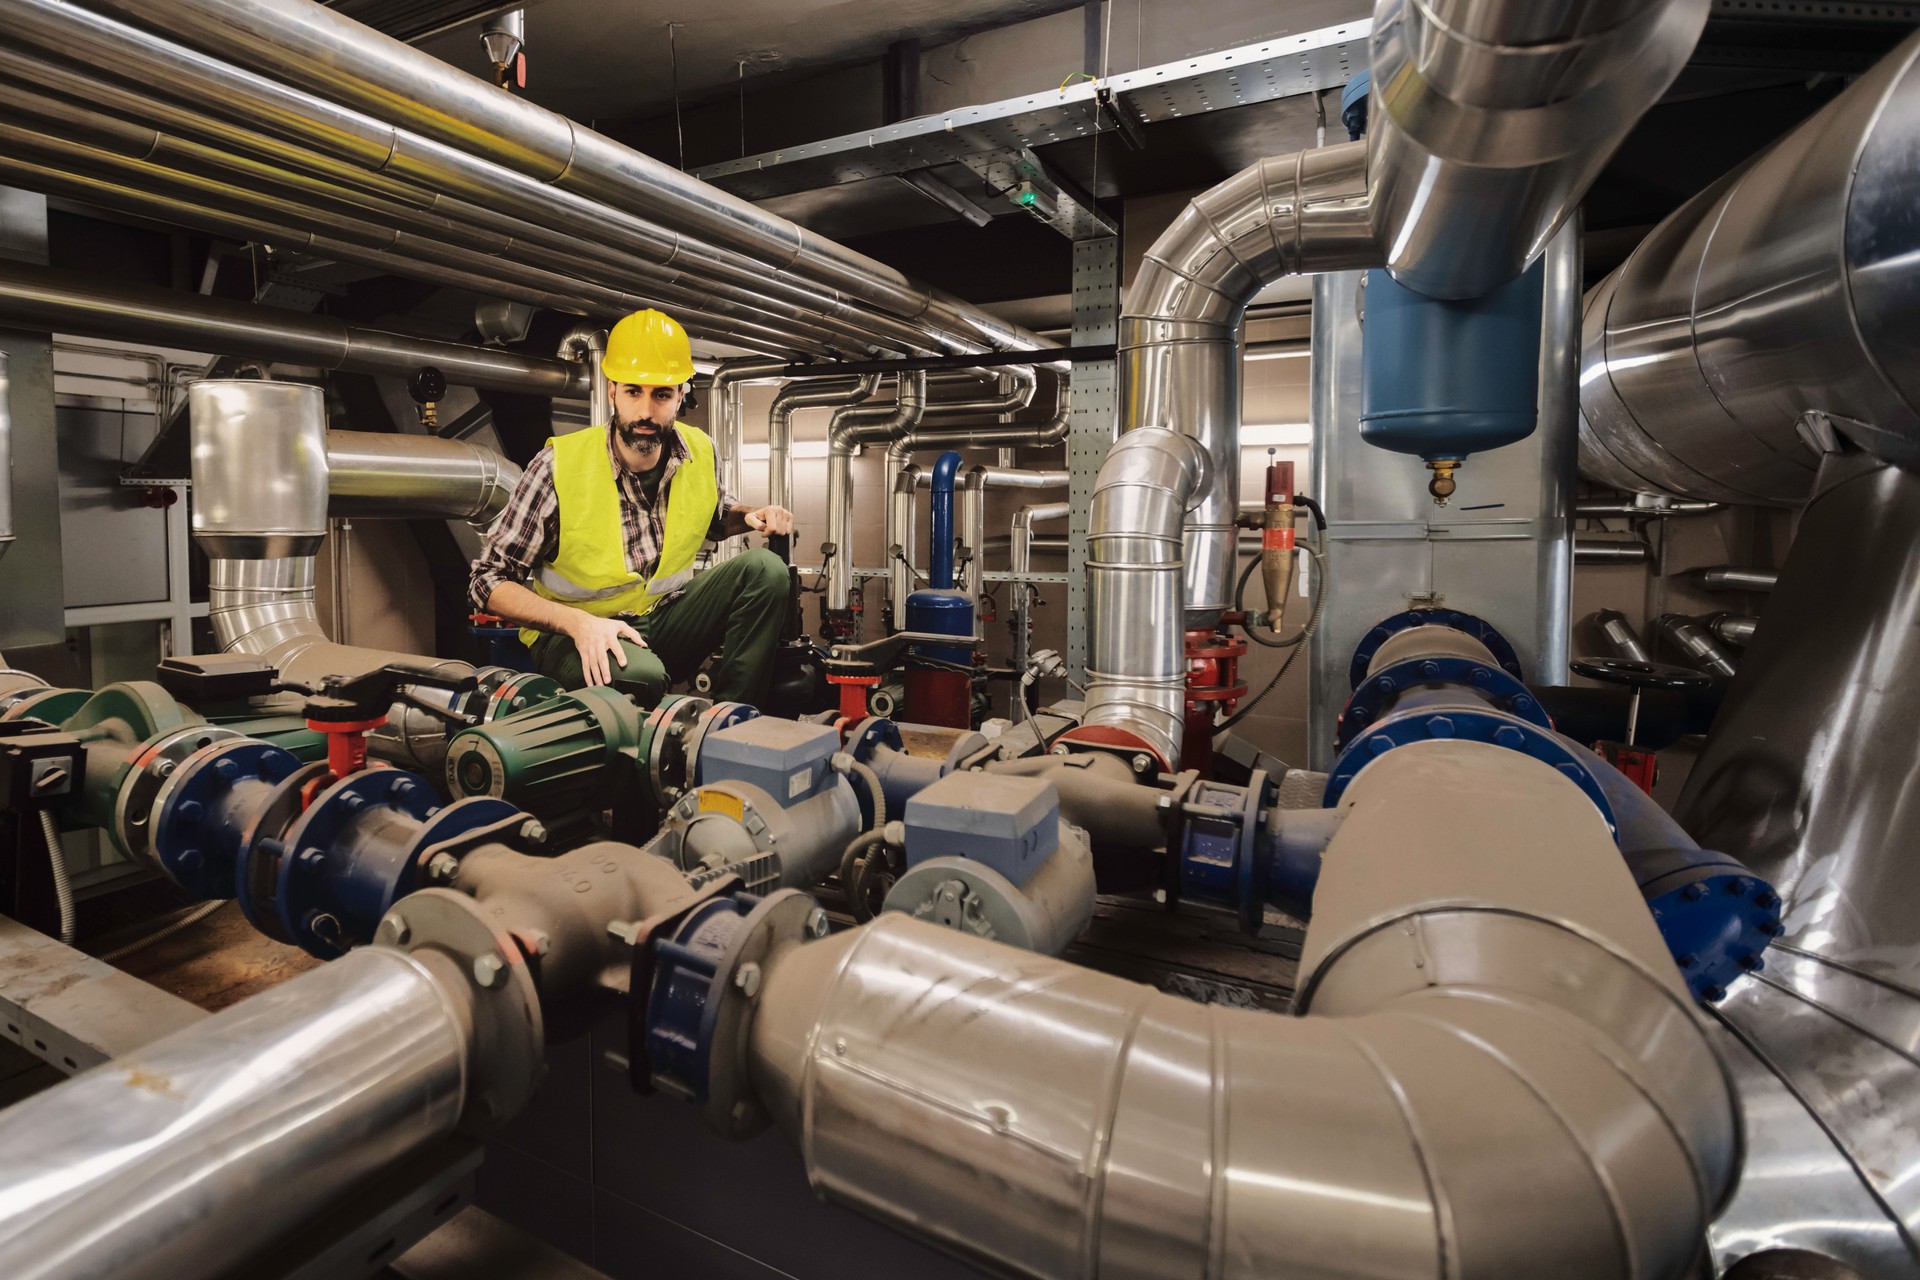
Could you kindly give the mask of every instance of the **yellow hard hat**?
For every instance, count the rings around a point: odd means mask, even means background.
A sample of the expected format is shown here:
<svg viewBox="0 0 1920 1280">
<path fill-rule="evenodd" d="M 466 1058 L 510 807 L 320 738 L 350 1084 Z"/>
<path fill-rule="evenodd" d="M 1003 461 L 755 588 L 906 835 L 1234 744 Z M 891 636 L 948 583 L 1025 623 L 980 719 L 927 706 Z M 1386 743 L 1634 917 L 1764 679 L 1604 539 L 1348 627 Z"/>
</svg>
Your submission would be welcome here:
<svg viewBox="0 0 1920 1280">
<path fill-rule="evenodd" d="M 689 337 L 678 322 L 658 310 L 648 309 L 625 316 L 611 330 L 601 365 L 602 372 L 615 383 L 648 386 L 680 385 L 689 382 L 695 374 Z"/>
</svg>

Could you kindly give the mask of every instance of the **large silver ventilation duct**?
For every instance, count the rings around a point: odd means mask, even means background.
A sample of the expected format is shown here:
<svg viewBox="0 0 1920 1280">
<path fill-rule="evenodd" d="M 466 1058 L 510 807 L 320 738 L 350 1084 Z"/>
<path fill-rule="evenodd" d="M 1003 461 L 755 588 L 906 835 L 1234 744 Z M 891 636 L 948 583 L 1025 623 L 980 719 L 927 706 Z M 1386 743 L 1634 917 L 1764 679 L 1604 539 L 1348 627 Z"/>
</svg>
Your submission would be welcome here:
<svg viewBox="0 0 1920 1280">
<path fill-rule="evenodd" d="M 1762 156 L 1711 186 L 1661 223 L 1589 297 L 1583 350 L 1581 468 L 1588 476 L 1620 488 L 1727 502 L 1793 504 L 1808 498 L 1820 462 L 1819 443 L 1803 440 L 1796 424 L 1803 414 L 1819 413 L 1857 446 L 1904 465 L 1920 467 L 1920 224 L 1914 220 L 1913 156 L 1920 147 L 1920 36 L 1914 36 Z"/>
<path fill-rule="evenodd" d="M 1716 1012 L 1729 1032 L 1719 1041 L 1756 1123 L 1740 1190 L 1712 1233 L 1721 1266 L 1755 1250 L 1799 1249 L 1843 1262 L 1851 1272 L 1807 1266 L 1802 1275 L 1908 1276 L 1919 1272 L 1920 1162 L 1912 1118 L 1920 1104 L 1920 1068 L 1914 1050 L 1920 1014 L 1920 918 L 1914 911 L 1914 853 L 1920 849 L 1920 775 L 1910 743 L 1920 712 L 1920 683 L 1910 675 L 1920 661 L 1920 475 L 1854 452 L 1829 458 L 1799 525 L 1797 537 L 1673 814 L 1702 845 L 1735 855 L 1779 889 L 1785 934 L 1769 949 L 1765 971 L 1736 983 Z"/>
<path fill-rule="evenodd" d="M 1698 1261 L 1703 1234 L 1739 1170 L 1740 1121 L 1729 1083 L 1662 941 L 1593 804 L 1549 767 L 1481 743 L 1429 742 L 1388 753 L 1355 779 L 1316 890 L 1295 1018 L 1202 1004 L 897 915 L 781 953 L 763 978 L 747 1050 L 756 1094 L 800 1148 L 814 1190 L 999 1273 L 1043 1278 L 1293 1276 L 1679 1280 Z"/>
<path fill-rule="evenodd" d="M 1435 298 L 1475 298 L 1518 276 L 1543 249 L 1641 115 L 1663 95 L 1691 54 L 1707 17 L 1710 0 L 1624 0 L 1543 4 L 1536 0 L 1382 0 L 1376 7 L 1370 42 L 1372 82 L 1368 170 L 1372 220 L 1386 264 L 1398 282 Z"/>
<path fill-rule="evenodd" d="M 1092 492 L 1086 566 L 1090 619 L 1102 622 L 1089 627 L 1088 681 L 1085 714 L 1074 736 L 1104 742 L 1115 730 L 1146 745 L 1159 755 L 1162 768 L 1175 769 L 1180 761 L 1187 668 L 1182 621 L 1183 530 L 1188 514 L 1210 489 L 1214 464 L 1207 449 L 1192 437 L 1174 430 L 1146 427 L 1123 435 L 1103 462 Z"/>
<path fill-rule="evenodd" d="M 784 327 L 794 336 L 843 325 L 892 349 L 925 346 L 955 352 L 1053 345 L 780 218 L 451 67 L 308 0 L 231 3 L 209 0 L 97 5 L 266 75 L 249 74 L 55 0 L 4 0 L 10 33 L 113 78 L 125 78 L 243 124 L 267 118 L 306 146 L 383 174 L 399 174 L 439 194 L 509 209 L 539 226 L 570 229 L 601 245 L 616 221 L 630 248 L 689 286 L 723 276 L 777 318 L 783 306 L 811 310 L 819 319 Z"/>
<path fill-rule="evenodd" d="M 426 365 L 440 369 L 451 384 L 560 397 L 584 397 L 589 387 L 579 371 L 560 361 L 349 326 L 333 318 L 212 298 L 180 291 L 130 286 L 81 274 L 0 260 L 0 324 L 134 342 L 155 342 L 221 354 L 258 357 L 333 370 L 405 376 Z"/>
<path fill-rule="evenodd" d="M 326 534 L 331 470 L 338 462 L 343 512 L 366 514 L 430 513 L 480 521 L 495 514 L 513 488 L 515 469 L 489 451 L 459 442 L 326 431 L 322 390 L 312 385 L 258 381 L 203 380 L 190 387 L 194 536 L 209 556 L 209 617 L 221 650 L 259 656 L 294 683 L 316 688 L 328 675 L 354 676 L 400 660 L 458 678 L 472 672 L 467 663 L 338 644 L 329 639 L 318 621 L 314 554 Z M 373 754 L 416 769 L 437 774 L 445 748 L 446 725 L 415 706 L 396 701 L 386 723 L 368 736 Z"/>
<path fill-rule="evenodd" d="M 231 1274 L 358 1181 L 453 1131 L 462 1113 L 469 1069 L 463 975 L 431 972 L 438 953 L 418 956 L 365 947 L 1 1111 L 0 1138 L 10 1155 L 0 1168 L 0 1249 L 10 1280 L 113 1280 Z"/>
</svg>

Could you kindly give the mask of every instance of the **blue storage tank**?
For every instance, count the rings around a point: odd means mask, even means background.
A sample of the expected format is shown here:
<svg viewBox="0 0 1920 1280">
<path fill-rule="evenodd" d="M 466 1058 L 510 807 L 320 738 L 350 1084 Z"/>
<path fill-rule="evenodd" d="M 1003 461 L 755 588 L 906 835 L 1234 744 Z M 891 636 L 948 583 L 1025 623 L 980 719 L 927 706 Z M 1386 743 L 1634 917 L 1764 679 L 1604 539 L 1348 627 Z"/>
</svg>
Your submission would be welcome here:
<svg viewBox="0 0 1920 1280">
<path fill-rule="evenodd" d="M 1544 264 L 1537 260 L 1522 276 L 1479 299 L 1438 300 L 1401 286 L 1384 270 L 1369 271 L 1364 296 L 1363 392 L 1360 434 L 1370 443 L 1388 450 L 1419 455 L 1435 470 L 1434 497 L 1443 501 L 1452 490 L 1451 470 L 1469 454 L 1510 444 L 1529 436 L 1536 426 Z"/>
</svg>

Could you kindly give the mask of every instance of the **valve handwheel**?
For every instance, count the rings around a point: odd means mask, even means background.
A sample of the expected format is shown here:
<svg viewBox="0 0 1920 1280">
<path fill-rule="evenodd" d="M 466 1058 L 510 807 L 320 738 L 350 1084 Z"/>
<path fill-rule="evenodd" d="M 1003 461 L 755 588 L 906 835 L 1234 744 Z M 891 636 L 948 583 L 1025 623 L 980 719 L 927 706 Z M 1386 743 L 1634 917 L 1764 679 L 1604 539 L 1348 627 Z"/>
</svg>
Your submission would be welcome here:
<svg viewBox="0 0 1920 1280">
<path fill-rule="evenodd" d="M 1627 713 L 1624 743 L 1601 742 L 1594 745 L 1606 759 L 1648 794 L 1652 793 L 1657 775 L 1656 753 L 1634 747 L 1642 694 L 1647 689 L 1680 691 L 1704 689 L 1712 683 L 1707 676 L 1697 671 L 1675 665 L 1609 657 L 1575 658 L 1568 666 L 1575 673 L 1600 682 L 1628 686 L 1632 691 Z"/>
</svg>

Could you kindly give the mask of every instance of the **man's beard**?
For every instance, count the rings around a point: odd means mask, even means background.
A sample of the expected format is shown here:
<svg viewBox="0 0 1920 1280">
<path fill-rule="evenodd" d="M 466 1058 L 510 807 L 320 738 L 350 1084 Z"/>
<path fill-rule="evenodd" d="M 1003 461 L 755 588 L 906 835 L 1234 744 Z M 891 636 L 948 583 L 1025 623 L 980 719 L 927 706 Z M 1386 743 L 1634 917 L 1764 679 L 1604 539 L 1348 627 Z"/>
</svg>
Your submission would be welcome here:
<svg viewBox="0 0 1920 1280">
<path fill-rule="evenodd" d="M 631 421 L 624 420 L 616 413 L 615 427 L 624 443 L 630 448 L 640 452 L 646 452 L 658 446 L 665 428 L 650 419 L 642 418 Z"/>
</svg>

